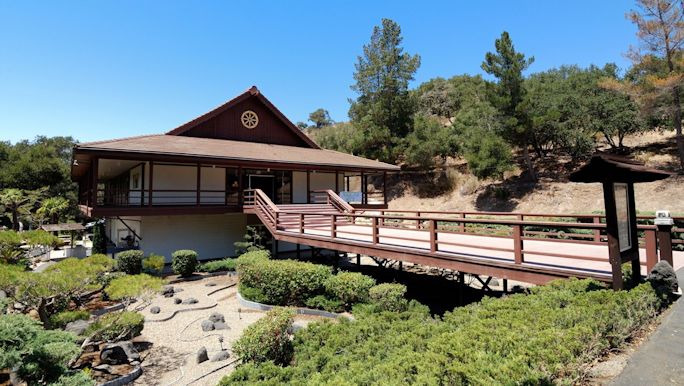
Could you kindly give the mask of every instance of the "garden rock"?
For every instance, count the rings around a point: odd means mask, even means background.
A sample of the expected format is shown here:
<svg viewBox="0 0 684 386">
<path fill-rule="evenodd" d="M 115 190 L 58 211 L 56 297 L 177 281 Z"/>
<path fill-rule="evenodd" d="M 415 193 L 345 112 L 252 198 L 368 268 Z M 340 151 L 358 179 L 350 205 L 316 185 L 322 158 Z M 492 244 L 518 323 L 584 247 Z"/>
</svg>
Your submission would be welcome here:
<svg viewBox="0 0 684 386">
<path fill-rule="evenodd" d="M 153 314 L 159 314 L 160 312 L 160 307 L 158 306 L 153 306 L 152 308 L 151 306 L 150 312 Z"/>
<path fill-rule="evenodd" d="M 100 359 L 102 363 L 113 365 L 126 364 L 135 361 L 139 361 L 140 357 L 139 354 L 130 341 L 123 341 L 125 342 L 109 343 L 105 345 L 100 354 Z"/>
<path fill-rule="evenodd" d="M 223 350 L 212 356 L 211 361 L 212 362 L 216 362 L 225 360 L 229 358 L 230 356 L 228 352 L 229 351 Z"/>
<path fill-rule="evenodd" d="M 188 298 L 182 301 L 182 304 L 194 304 L 198 303 L 198 300 L 194 298 L 190 297 L 192 298 Z"/>
<path fill-rule="evenodd" d="M 174 304 L 180 304 L 182 303 L 182 299 L 177 297 L 175 297 L 174 300 Z"/>
<path fill-rule="evenodd" d="M 4 290 L 0 290 L 0 299 L 3 299 L 7 298 L 7 295 L 5 291 Z"/>
<path fill-rule="evenodd" d="M 214 323 L 221 322 L 225 322 L 225 319 L 223 315 L 217 312 L 212 312 L 208 319 L 212 322 Z"/>
<path fill-rule="evenodd" d="M 214 323 L 209 320 L 203 320 L 201 323 L 201 327 L 204 332 L 213 331 L 214 329 Z"/>
<path fill-rule="evenodd" d="M 88 321 L 84 320 L 78 320 L 67 323 L 64 329 L 64 331 L 73 333 L 74 334 L 78 336 L 82 335 L 89 326 L 90 324 Z"/>
<path fill-rule="evenodd" d="M 213 287 L 217 285 L 216 283 L 208 283 L 204 285 L 207 287 Z"/>
<path fill-rule="evenodd" d="M 209 360 L 207 351 L 206 347 L 202 346 L 197 352 L 196 361 L 198 364 L 206 361 Z"/>
<path fill-rule="evenodd" d="M 174 296 L 175 290 L 174 292 L 174 287 L 168 285 L 163 287 L 162 292 L 163 296 L 169 298 Z"/>
<path fill-rule="evenodd" d="M 217 322 L 213 323 L 214 330 L 224 330 L 231 329 L 223 322 Z"/>
<path fill-rule="evenodd" d="M 655 264 L 647 278 L 657 292 L 667 294 L 672 294 L 678 290 L 678 280 L 675 272 L 671 265 L 666 261 L 662 260 Z"/>
<path fill-rule="evenodd" d="M 32 309 L 28 312 L 28 316 L 34 319 L 35 320 L 40 320 L 40 317 L 38 311 L 34 309 Z"/>
<path fill-rule="evenodd" d="M 109 374 L 111 374 L 111 366 L 107 364 L 99 364 L 101 365 L 94 366 L 93 369 L 96 370 Z"/>
</svg>

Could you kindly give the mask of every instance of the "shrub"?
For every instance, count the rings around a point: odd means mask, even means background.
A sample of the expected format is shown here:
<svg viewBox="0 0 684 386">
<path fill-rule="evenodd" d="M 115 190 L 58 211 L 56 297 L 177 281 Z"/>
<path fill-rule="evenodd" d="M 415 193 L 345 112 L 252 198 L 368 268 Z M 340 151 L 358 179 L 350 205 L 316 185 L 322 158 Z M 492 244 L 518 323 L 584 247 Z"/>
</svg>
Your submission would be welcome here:
<svg viewBox="0 0 684 386">
<path fill-rule="evenodd" d="M 160 275 L 165 267 L 165 257 L 160 255 L 151 254 L 145 258 L 142 262 L 142 267 L 144 271 L 149 274 L 156 275 Z"/>
<path fill-rule="evenodd" d="M 324 284 L 326 292 L 331 298 L 338 299 L 347 307 L 355 303 L 367 302 L 369 295 L 369 289 L 376 284 L 374 279 L 361 273 L 351 272 L 341 272 L 328 278 Z"/>
<path fill-rule="evenodd" d="M 250 361 L 255 362 L 273 361 L 275 363 L 284 365 L 290 362 L 292 353 L 292 344 L 288 335 L 288 331 L 292 325 L 293 321 L 294 311 L 286 308 L 275 308 L 270 311 L 262 318 L 247 328 L 242 335 L 233 346 L 233 351 L 241 361 L 246 362 Z"/>
<path fill-rule="evenodd" d="M 144 255 L 143 251 L 137 250 L 127 250 L 117 254 L 117 269 L 128 274 L 133 275 L 140 274 L 142 271 L 142 260 Z"/>
<path fill-rule="evenodd" d="M 90 336 L 93 341 L 107 341 L 114 342 L 124 340 L 129 340 L 141 334 L 144 326 L 144 316 L 137 312 L 131 311 L 123 311 L 121 312 L 115 312 L 106 314 L 101 317 L 86 330 L 86 335 Z"/>
<path fill-rule="evenodd" d="M 240 255 L 236 261 L 236 269 L 238 273 L 243 269 L 241 268 L 251 264 L 257 261 L 270 259 L 270 252 L 263 250 L 258 250 L 256 251 L 250 251 Z"/>
<path fill-rule="evenodd" d="M 592 280 L 564 280 L 531 289 L 531 294 L 516 294 L 501 298 L 484 298 L 480 303 L 458 308 L 439 319 L 432 318 L 427 308 L 412 301 L 404 312 L 373 312 L 370 306 L 360 305 L 354 308 L 355 320 L 313 322 L 294 335 L 292 363 L 286 367 L 279 367 L 270 362 L 248 364 L 240 367 L 223 380 L 222 384 L 469 384 L 479 385 L 502 384 L 579 384 L 590 364 L 605 353 L 617 348 L 655 317 L 662 303 L 651 286 L 646 282 L 629 291 L 613 291 Z"/>
<path fill-rule="evenodd" d="M 408 304 L 405 296 L 407 289 L 405 285 L 394 283 L 383 283 L 370 288 L 369 293 L 370 299 L 371 301 L 379 311 L 389 311 L 398 312 L 405 311 Z"/>
<path fill-rule="evenodd" d="M 66 374 L 59 377 L 56 382 L 50 383 L 50 386 L 93 386 L 97 384 L 86 371 L 77 371 L 71 374 Z"/>
<path fill-rule="evenodd" d="M 324 293 L 324 283 L 331 275 L 330 269 L 326 266 L 290 260 L 268 260 L 264 254 L 255 254 L 251 252 L 242 256 L 238 260 L 238 271 L 240 275 L 241 288 L 246 287 L 258 289 L 263 296 L 261 301 L 273 305 L 303 305 L 306 299 Z"/>
<path fill-rule="evenodd" d="M 26 316 L 20 314 L 0 315 L 0 368 L 4 369 L 18 367 L 18 375 L 30 385 L 34 385 L 49 383 L 56 380 L 66 372 L 68 361 L 79 352 L 79 347 L 75 344 L 73 334 L 56 330 L 46 330 L 36 321 Z"/>
<path fill-rule="evenodd" d="M 259 303 L 269 303 L 269 300 L 260 289 L 256 288 L 249 287 L 241 284 L 239 286 L 239 291 L 242 297 L 249 300 Z"/>
<path fill-rule="evenodd" d="M 197 267 L 198 262 L 197 260 L 198 256 L 196 252 L 192 250 L 178 250 L 172 253 L 172 266 L 173 272 L 184 277 L 192 275 L 195 271 Z"/>
<path fill-rule="evenodd" d="M 201 272 L 207 272 L 230 271 L 235 271 L 236 267 L 236 259 L 232 258 L 225 258 L 227 259 L 218 260 L 205 263 L 201 264 L 198 270 Z"/>
<path fill-rule="evenodd" d="M 310 308 L 318 309 L 322 309 L 329 312 L 341 312 L 345 310 L 344 303 L 339 300 L 329 298 L 324 295 L 318 295 L 306 300 L 305 305 Z"/>
<path fill-rule="evenodd" d="M 127 275 L 113 279 L 105 289 L 105 292 L 111 300 L 127 300 L 140 297 L 145 301 L 161 290 L 164 283 L 163 279 L 144 274 L 140 274 L 138 275 Z"/>
<path fill-rule="evenodd" d="M 78 320 L 88 320 L 90 317 L 90 313 L 85 310 L 76 310 L 72 311 L 63 311 L 51 316 L 50 319 L 53 327 L 62 328 L 71 322 Z"/>
</svg>

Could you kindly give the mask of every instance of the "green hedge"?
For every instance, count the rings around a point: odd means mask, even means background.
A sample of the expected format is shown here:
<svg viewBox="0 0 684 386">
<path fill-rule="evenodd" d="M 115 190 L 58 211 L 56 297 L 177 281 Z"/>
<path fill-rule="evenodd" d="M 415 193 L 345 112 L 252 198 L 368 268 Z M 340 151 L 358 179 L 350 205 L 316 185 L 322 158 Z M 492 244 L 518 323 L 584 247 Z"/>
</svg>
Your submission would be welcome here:
<svg viewBox="0 0 684 386">
<path fill-rule="evenodd" d="M 394 283 L 383 283 L 369 289 L 369 295 L 371 303 L 376 307 L 378 311 L 389 311 L 398 312 L 407 310 L 408 303 L 405 297 L 407 289 L 405 285 Z"/>
<path fill-rule="evenodd" d="M 139 250 L 127 250 L 121 252 L 116 255 L 117 263 L 117 269 L 122 272 L 132 275 L 139 274 L 142 272 L 143 265 L 142 261 L 144 256 L 144 252 Z"/>
<path fill-rule="evenodd" d="M 206 272 L 231 271 L 235 271 L 236 267 L 236 263 L 237 259 L 231 258 L 227 258 L 225 259 L 207 262 L 200 265 L 198 270 L 201 272 Z"/>
<path fill-rule="evenodd" d="M 195 271 L 197 267 L 198 263 L 198 255 L 196 251 L 190 250 L 178 250 L 172 253 L 172 266 L 173 272 L 181 276 L 186 277 L 192 275 Z"/>
<path fill-rule="evenodd" d="M 144 326 L 144 316 L 138 312 L 130 311 L 123 311 L 119 312 L 114 312 L 106 314 L 101 317 L 87 329 L 85 335 L 92 336 L 93 340 L 117 341 L 122 340 L 129 340 L 141 334 Z"/>
<path fill-rule="evenodd" d="M 63 311 L 51 316 L 50 317 L 50 321 L 55 328 L 63 328 L 69 323 L 78 320 L 88 320 L 90 317 L 90 312 L 83 310 L 75 310 L 73 311 Z"/>
<path fill-rule="evenodd" d="M 165 257 L 160 255 L 150 254 L 142 261 L 142 267 L 144 272 L 153 275 L 159 275 L 162 273 L 165 266 Z"/>
<path fill-rule="evenodd" d="M 650 284 L 643 284 L 629 291 L 611 291 L 592 281 L 565 280 L 534 288 L 530 295 L 518 294 L 500 298 L 486 298 L 480 303 L 458 308 L 439 319 L 434 319 L 425 307 L 412 302 L 405 312 L 371 312 L 372 307 L 355 307 L 355 321 L 346 320 L 315 322 L 295 334 L 293 364 L 285 367 L 275 366 L 273 362 L 251 363 L 241 366 L 223 380 L 221 384 L 250 384 L 262 382 L 268 384 L 470 384 L 475 385 L 512 384 L 568 384 L 579 383 L 590 364 L 606 352 L 616 349 L 655 317 L 663 305 Z"/>
<path fill-rule="evenodd" d="M 292 325 L 295 312 L 286 308 L 274 308 L 263 317 L 253 324 L 248 327 L 232 347 L 232 349 L 239 359 L 245 362 L 249 361 L 254 362 L 272 361 L 279 364 L 286 364 L 290 361 L 292 353 L 292 344 L 288 335 L 288 331 Z"/>
<path fill-rule="evenodd" d="M 248 288 L 259 290 L 261 295 L 259 300 L 251 298 L 244 291 L 240 291 L 243 295 L 251 300 L 258 301 L 274 305 L 300 305 L 310 298 L 324 293 L 325 289 L 324 285 L 326 281 L 332 274 L 330 268 L 325 266 L 290 260 L 269 260 L 262 254 L 257 254 L 250 252 L 238 258 L 238 271 L 240 275 L 240 288 L 254 292 Z"/>
<path fill-rule="evenodd" d="M 330 277 L 326 280 L 324 285 L 326 291 L 332 299 L 337 299 L 348 307 L 354 304 L 367 302 L 369 298 L 369 291 L 376 283 L 374 279 L 361 273 L 349 272 L 342 272 Z"/>
</svg>

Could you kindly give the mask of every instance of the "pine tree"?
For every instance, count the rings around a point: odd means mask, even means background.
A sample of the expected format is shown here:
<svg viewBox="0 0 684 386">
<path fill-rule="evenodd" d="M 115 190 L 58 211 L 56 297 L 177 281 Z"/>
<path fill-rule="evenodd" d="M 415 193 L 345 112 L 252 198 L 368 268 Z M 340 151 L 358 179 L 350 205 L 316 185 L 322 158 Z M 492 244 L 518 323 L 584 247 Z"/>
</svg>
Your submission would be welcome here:
<svg viewBox="0 0 684 386">
<path fill-rule="evenodd" d="M 98 221 L 94 227 L 93 239 L 92 254 L 106 254 L 107 244 L 105 233 L 105 228 L 104 223 Z"/>
</svg>

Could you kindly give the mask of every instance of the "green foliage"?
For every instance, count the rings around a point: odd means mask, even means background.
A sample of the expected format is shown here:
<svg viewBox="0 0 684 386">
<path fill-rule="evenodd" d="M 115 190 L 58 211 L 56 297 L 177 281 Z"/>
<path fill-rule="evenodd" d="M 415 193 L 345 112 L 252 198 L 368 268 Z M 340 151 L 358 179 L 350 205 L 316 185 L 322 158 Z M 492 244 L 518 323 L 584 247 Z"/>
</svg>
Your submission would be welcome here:
<svg viewBox="0 0 684 386">
<path fill-rule="evenodd" d="M 267 236 L 263 227 L 253 226 L 247 226 L 245 235 L 243 235 L 242 241 L 234 242 L 235 252 L 239 255 L 245 253 L 245 252 L 256 251 L 265 249 L 266 242 Z"/>
<path fill-rule="evenodd" d="M 340 300 L 330 298 L 324 295 L 318 295 L 313 297 L 306 300 L 305 303 L 306 307 L 316 309 L 321 309 L 330 312 L 341 312 L 345 311 L 345 307 L 344 303 Z"/>
<path fill-rule="evenodd" d="M 29 384 L 42 384 L 55 381 L 67 371 L 67 362 L 79 352 L 79 347 L 75 344 L 73 335 L 62 331 L 50 330 L 44 330 L 40 324 L 27 316 L 16 314 L 0 315 L 0 368 L 17 368 L 17 374 Z"/>
<path fill-rule="evenodd" d="M 455 155 L 457 148 L 457 138 L 454 132 L 454 128 L 450 126 L 445 127 L 437 120 L 418 113 L 414 118 L 413 129 L 406 138 L 406 148 L 404 152 L 404 159 L 407 164 L 417 166 L 423 169 L 429 169 L 433 167 L 437 158 L 443 161 L 450 155 Z"/>
<path fill-rule="evenodd" d="M 144 316 L 138 312 L 128 311 L 122 311 L 120 312 L 114 312 L 106 314 L 101 317 L 86 330 L 85 335 L 89 336 L 92 341 L 103 341 L 114 342 L 124 340 L 129 340 L 141 334 L 144 326 Z"/>
<path fill-rule="evenodd" d="M 144 252 L 139 250 L 127 250 L 121 252 L 116 255 L 117 265 L 117 269 L 130 275 L 136 275 L 141 273 L 143 268 L 143 262 Z"/>
<path fill-rule="evenodd" d="M 413 104 L 408 91 L 408 86 L 420 64 L 420 57 L 403 52 L 400 25 L 389 19 L 382 19 L 382 25 L 374 27 L 369 44 L 363 46 L 363 54 L 359 56 L 355 68 L 353 90 L 358 93 L 358 98 L 351 104 L 349 115 L 354 125 L 360 128 L 362 135 L 356 137 L 359 141 L 357 148 L 361 154 L 369 158 L 392 162 L 396 160 L 402 140 L 409 132 L 412 124 Z"/>
<path fill-rule="evenodd" d="M 195 271 L 198 265 L 198 255 L 195 251 L 191 250 L 178 250 L 172 253 L 172 266 L 173 272 L 184 277 L 192 275 Z"/>
<path fill-rule="evenodd" d="M 150 274 L 157 275 L 161 274 L 165 266 L 165 257 L 160 255 L 151 254 L 143 259 L 142 264 L 143 271 Z"/>
<path fill-rule="evenodd" d="M 386 311 L 399 312 L 404 311 L 408 308 L 408 303 L 405 297 L 407 289 L 405 285 L 394 283 L 382 283 L 369 289 L 369 295 L 371 303 L 380 311 Z"/>
<path fill-rule="evenodd" d="M 93 234 L 92 251 L 93 254 L 107 254 L 107 243 L 105 227 L 103 222 L 98 221 L 94 226 Z"/>
<path fill-rule="evenodd" d="M 262 318 L 247 328 L 233 346 L 233 351 L 242 362 L 260 362 L 271 361 L 283 365 L 289 363 L 292 355 L 292 344 L 288 335 L 288 331 L 292 325 L 295 312 L 286 308 L 275 308 L 270 311 Z"/>
<path fill-rule="evenodd" d="M 374 279 L 361 273 L 351 272 L 341 272 L 333 276 L 328 277 L 324 284 L 326 293 L 333 299 L 341 301 L 345 306 L 349 307 L 353 304 L 358 303 L 367 302 L 369 298 L 369 290 L 376 284 Z"/>
<path fill-rule="evenodd" d="M 322 108 L 320 108 L 309 114 L 309 121 L 313 122 L 313 127 L 319 129 L 326 126 L 332 125 L 335 122 L 331 118 L 329 112 Z"/>
<path fill-rule="evenodd" d="M 161 290 L 164 283 L 163 279 L 146 274 L 140 274 L 136 275 L 127 275 L 113 279 L 105 289 L 105 291 L 109 298 L 113 300 L 129 300 L 135 298 L 149 299 Z"/>
<path fill-rule="evenodd" d="M 319 129 L 309 131 L 308 134 L 317 144 L 324 148 L 352 154 L 359 154 L 359 144 L 363 141 L 360 137 L 364 134 L 355 125 L 349 122 L 341 122 L 330 126 L 326 126 Z"/>
<path fill-rule="evenodd" d="M 237 267 L 240 278 L 241 287 L 251 287 L 259 290 L 262 297 L 261 301 L 273 305 L 302 305 L 306 299 L 325 293 L 324 283 L 332 275 L 330 269 L 325 266 L 291 260 L 270 260 L 264 257 L 264 254 L 257 254 L 253 251 L 252 254 L 246 254 L 239 257 Z"/>
<path fill-rule="evenodd" d="M 63 311 L 51 316 L 50 318 L 53 328 L 62 328 L 71 322 L 78 320 L 88 320 L 90 317 L 90 312 L 83 310 L 76 310 L 72 311 Z"/>
<path fill-rule="evenodd" d="M 52 197 L 44 199 L 41 203 L 40 208 L 37 209 L 36 214 L 42 218 L 47 219 L 51 223 L 59 223 L 63 216 L 70 208 L 70 203 L 66 198 L 62 197 Z"/>
<path fill-rule="evenodd" d="M 21 264 L 25 259 L 25 253 L 19 248 L 24 241 L 19 233 L 12 230 L 7 231 L 0 231 L 0 263 L 9 264 Z"/>
<path fill-rule="evenodd" d="M 84 371 L 77 371 L 70 374 L 61 375 L 56 382 L 50 383 L 50 386 L 93 386 L 97 383 Z"/>
<path fill-rule="evenodd" d="M 511 169 L 512 161 L 511 149 L 503 139 L 492 132 L 484 129 L 470 128 L 464 135 L 464 140 L 462 145 L 464 158 L 467 160 L 470 172 L 480 179 L 495 177 L 501 178 L 505 172 Z"/>
<path fill-rule="evenodd" d="M 534 288 L 530 295 L 520 294 L 499 298 L 486 298 L 480 303 L 458 308 L 444 316 L 442 320 L 432 318 L 427 308 L 412 302 L 404 312 L 373 312 L 372 306 L 357 306 L 354 310 L 355 320 L 314 322 L 295 334 L 293 358 L 289 366 L 281 367 L 269 362 L 239 366 L 222 384 L 250 384 L 260 382 L 268 384 L 463 384 L 480 385 L 503 384 L 577 384 L 589 364 L 604 353 L 618 347 L 656 315 L 661 304 L 651 285 L 643 284 L 630 291 L 612 291 L 593 281 L 565 280 Z"/>
<path fill-rule="evenodd" d="M 236 271 L 236 265 L 237 259 L 231 258 L 227 258 L 220 260 L 212 261 L 201 264 L 198 270 L 201 272 L 207 272 L 228 271 Z"/>
</svg>

